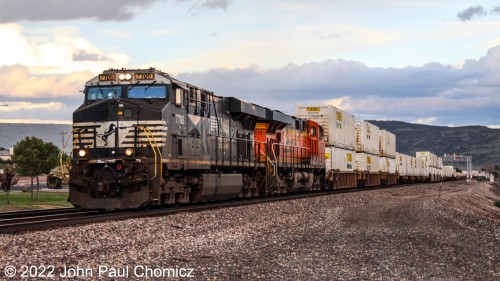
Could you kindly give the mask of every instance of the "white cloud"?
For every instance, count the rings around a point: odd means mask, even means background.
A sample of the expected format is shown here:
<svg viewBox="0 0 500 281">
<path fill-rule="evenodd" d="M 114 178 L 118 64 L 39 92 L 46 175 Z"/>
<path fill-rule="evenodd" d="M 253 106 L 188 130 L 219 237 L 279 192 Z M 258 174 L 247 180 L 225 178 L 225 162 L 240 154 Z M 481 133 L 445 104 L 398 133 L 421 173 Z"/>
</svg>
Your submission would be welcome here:
<svg viewBox="0 0 500 281">
<path fill-rule="evenodd" d="M 67 124 L 71 122 L 71 113 L 76 107 L 69 106 L 61 101 L 38 102 L 18 101 L 12 101 L 8 100 L 6 101 L 2 101 L 3 104 L 7 104 L 9 106 L 0 106 L 0 122 L 5 123 L 52 123 Z"/>
<path fill-rule="evenodd" d="M 189 83 L 201 86 L 223 96 L 235 96 L 260 105 L 293 114 L 296 105 L 333 104 L 364 119 L 377 119 L 381 118 L 389 120 L 414 121 L 429 124 L 477 124 L 481 125 L 494 124 L 500 119 L 498 92 L 500 85 L 500 64 L 500 46 L 489 50 L 486 55 L 478 59 L 468 61 L 460 68 L 434 63 L 428 64 L 421 67 L 391 68 L 372 68 L 358 62 L 338 60 L 329 60 L 299 65 L 292 64 L 277 68 L 261 68 L 256 66 L 233 69 L 214 69 L 206 72 L 192 73 L 180 73 L 179 78 Z"/>
<path fill-rule="evenodd" d="M 15 65 L 14 66 L 0 67 L 0 97 L 21 98 L 44 98 L 67 97 L 73 97 L 77 95 L 79 90 L 83 90 L 84 85 L 86 81 L 90 79 L 95 75 L 88 71 L 76 72 L 71 72 L 67 74 L 57 74 L 37 75 L 31 72 L 26 66 Z"/>
<path fill-rule="evenodd" d="M 2 38 L 2 52 L 0 52 L 0 66 L 7 66 L 20 64 L 26 66 L 35 74 L 43 74 L 66 73 L 86 71 L 97 73 L 110 67 L 126 67 L 130 60 L 127 54 L 112 52 L 107 53 L 78 34 L 78 30 L 74 28 L 56 28 L 48 30 L 25 30 L 20 24 L 4 24 L 0 26 L 0 38 Z M 75 59 L 75 55 L 83 53 L 92 55 L 90 60 Z"/>
<path fill-rule="evenodd" d="M 427 125 L 434 125 L 438 119 L 437 117 L 428 117 L 426 118 L 422 118 L 415 120 L 412 121 L 412 123 Z"/>
<path fill-rule="evenodd" d="M 64 110 L 68 108 L 63 104 L 64 103 L 58 102 L 39 103 L 25 102 L 16 102 L 18 101 L 13 102 L 7 101 L 9 102 L 5 102 L 3 103 L 9 105 L 7 106 L 0 107 L 0 111 L 7 112 L 11 112 L 23 110 L 37 110 L 41 109 L 46 110 Z"/>
</svg>

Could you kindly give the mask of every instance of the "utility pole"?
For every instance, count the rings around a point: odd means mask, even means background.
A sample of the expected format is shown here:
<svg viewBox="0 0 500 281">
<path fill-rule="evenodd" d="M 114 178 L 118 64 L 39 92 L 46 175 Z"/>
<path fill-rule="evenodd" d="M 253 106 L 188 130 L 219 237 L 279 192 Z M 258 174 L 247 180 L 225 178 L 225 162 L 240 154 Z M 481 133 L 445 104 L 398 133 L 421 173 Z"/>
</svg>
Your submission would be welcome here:
<svg viewBox="0 0 500 281">
<path fill-rule="evenodd" d="M 62 131 L 59 133 L 57 133 L 61 135 L 62 139 L 62 151 L 65 152 L 65 139 L 64 135 L 67 134 L 66 132 Z"/>
<path fill-rule="evenodd" d="M 62 138 L 62 150 L 60 154 L 59 155 L 60 157 L 59 162 L 60 160 L 61 174 L 61 178 L 62 180 L 66 177 L 65 176 L 63 161 L 63 156 L 65 152 L 65 139 L 64 135 L 67 134 L 66 132 L 62 131 L 61 132 L 57 134 L 60 134 Z"/>
</svg>

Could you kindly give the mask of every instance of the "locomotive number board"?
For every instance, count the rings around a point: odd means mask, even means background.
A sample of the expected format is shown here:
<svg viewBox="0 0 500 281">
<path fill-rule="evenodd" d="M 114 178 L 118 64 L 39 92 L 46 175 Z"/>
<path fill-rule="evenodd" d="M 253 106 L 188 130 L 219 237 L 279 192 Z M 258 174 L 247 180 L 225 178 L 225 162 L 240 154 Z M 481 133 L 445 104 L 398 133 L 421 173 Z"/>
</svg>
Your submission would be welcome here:
<svg viewBox="0 0 500 281">
<path fill-rule="evenodd" d="M 99 81 L 115 81 L 116 79 L 116 78 L 115 74 L 99 74 Z"/>
<path fill-rule="evenodd" d="M 154 80 L 155 78 L 155 74 L 153 73 L 135 73 L 134 76 L 135 79 L 138 80 Z"/>
</svg>

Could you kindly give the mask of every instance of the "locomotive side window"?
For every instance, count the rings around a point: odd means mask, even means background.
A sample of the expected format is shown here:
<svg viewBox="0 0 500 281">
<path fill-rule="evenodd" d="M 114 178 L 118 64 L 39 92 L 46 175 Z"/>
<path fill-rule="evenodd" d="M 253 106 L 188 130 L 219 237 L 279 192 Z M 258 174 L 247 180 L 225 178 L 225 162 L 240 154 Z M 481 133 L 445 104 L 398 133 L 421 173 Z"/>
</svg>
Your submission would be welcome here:
<svg viewBox="0 0 500 281">
<path fill-rule="evenodd" d="M 164 85 L 132 85 L 127 88 L 129 98 L 134 98 L 138 99 L 147 98 L 147 99 L 152 98 L 159 98 L 163 99 L 167 97 L 167 87 Z"/>
<path fill-rule="evenodd" d="M 91 101 L 95 100 L 112 99 L 117 99 L 121 97 L 122 87 L 120 86 L 99 86 L 97 87 L 91 87 L 87 88 L 87 100 Z"/>
<path fill-rule="evenodd" d="M 316 136 L 316 128 L 314 127 L 310 127 L 310 136 Z"/>
</svg>

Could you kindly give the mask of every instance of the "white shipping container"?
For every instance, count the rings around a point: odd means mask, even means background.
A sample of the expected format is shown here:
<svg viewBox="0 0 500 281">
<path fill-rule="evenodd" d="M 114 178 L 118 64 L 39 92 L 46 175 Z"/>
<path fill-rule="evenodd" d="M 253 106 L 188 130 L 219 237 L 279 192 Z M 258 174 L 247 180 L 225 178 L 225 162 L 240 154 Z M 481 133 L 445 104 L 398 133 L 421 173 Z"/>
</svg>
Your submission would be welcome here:
<svg viewBox="0 0 500 281">
<path fill-rule="evenodd" d="M 355 116 L 333 106 L 326 106 L 297 106 L 296 110 L 297 112 L 297 117 L 308 119 L 310 119 L 318 123 L 324 129 L 325 144 L 353 150 L 355 149 Z"/>
<path fill-rule="evenodd" d="M 401 176 L 406 176 L 407 174 L 407 161 L 408 155 L 400 153 L 396 153 L 396 169 L 397 173 Z"/>
<path fill-rule="evenodd" d="M 392 174 L 396 174 L 396 159 L 392 158 L 384 157 L 379 157 L 380 167 L 380 171 L 386 173 Z"/>
<path fill-rule="evenodd" d="M 438 159 L 437 169 L 438 168 L 443 168 L 443 158 L 441 157 L 436 158 Z"/>
<path fill-rule="evenodd" d="M 391 158 L 387 158 L 388 164 L 388 173 L 391 174 L 396 174 L 397 170 L 396 172 L 396 159 Z"/>
<path fill-rule="evenodd" d="M 388 164 L 389 166 L 388 159 L 387 157 L 379 157 L 380 167 L 380 172 L 384 173 L 388 173 L 388 168 L 389 170 Z"/>
<path fill-rule="evenodd" d="M 386 157 L 395 158 L 396 150 L 396 135 L 388 131 L 384 130 L 380 130 L 379 133 L 379 146 L 380 156 L 382 157 Z"/>
<path fill-rule="evenodd" d="M 438 166 L 438 158 L 435 154 L 428 151 L 422 151 L 420 152 L 416 152 L 416 157 L 427 161 L 427 166 L 437 168 Z"/>
<path fill-rule="evenodd" d="M 328 172 L 331 169 L 343 172 L 349 171 L 353 171 L 355 167 L 355 157 L 356 153 L 354 151 L 332 146 L 327 146 L 325 149 L 326 168 Z"/>
<path fill-rule="evenodd" d="M 364 152 L 376 155 L 380 155 L 379 148 L 379 128 L 376 126 L 364 120 L 358 120 L 355 127 L 356 129 L 356 152 Z"/>
<path fill-rule="evenodd" d="M 407 175 L 410 176 L 417 176 L 417 168 L 416 157 L 411 156 L 407 156 Z"/>
<path fill-rule="evenodd" d="M 437 168 L 438 174 L 439 175 L 442 177 L 444 176 L 444 170 L 441 168 Z"/>
<path fill-rule="evenodd" d="M 361 153 L 357 152 L 356 155 L 356 170 L 359 171 L 369 172 L 374 173 L 378 173 L 380 170 L 380 166 L 379 157 L 380 156 L 366 153 Z"/>
<path fill-rule="evenodd" d="M 445 166 L 443 167 L 443 171 L 444 175 L 442 175 L 446 178 L 454 178 L 455 176 L 455 170 L 454 166 Z"/>
<path fill-rule="evenodd" d="M 425 176 L 425 162 L 424 160 L 419 158 L 415 158 L 416 160 L 416 176 Z"/>
</svg>

